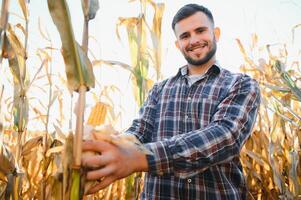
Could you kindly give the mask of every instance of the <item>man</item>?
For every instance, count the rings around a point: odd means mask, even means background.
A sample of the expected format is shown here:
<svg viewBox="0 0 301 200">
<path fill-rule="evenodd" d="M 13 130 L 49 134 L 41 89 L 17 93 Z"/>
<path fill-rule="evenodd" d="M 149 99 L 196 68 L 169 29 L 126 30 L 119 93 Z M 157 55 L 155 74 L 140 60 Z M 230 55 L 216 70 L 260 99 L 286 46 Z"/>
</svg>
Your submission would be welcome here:
<svg viewBox="0 0 301 200">
<path fill-rule="evenodd" d="M 125 133 L 135 135 L 153 154 L 147 156 L 135 148 L 118 147 L 109 143 L 104 142 L 88 141 L 83 144 L 83 151 L 90 150 L 99 152 L 101 155 L 83 158 L 82 163 L 87 166 L 98 166 L 100 167 L 89 172 L 86 177 L 90 180 L 103 179 L 99 184 L 90 190 L 92 193 L 107 186 L 114 181 L 127 176 L 134 172 L 147 172 L 145 177 L 144 188 L 141 198 L 146 199 L 246 199 L 246 187 L 239 158 L 240 149 L 250 135 L 257 113 L 260 101 L 260 95 L 258 83 L 246 75 L 232 73 L 222 68 L 217 64 L 215 55 L 220 32 L 219 28 L 214 26 L 214 20 L 210 11 L 205 7 L 194 4 L 188 4 L 181 8 L 174 17 L 172 27 L 176 36 L 176 45 L 187 61 L 187 65 L 181 68 L 175 76 L 155 85 L 150 92 L 146 101 L 140 111 L 140 116 Z"/>
</svg>

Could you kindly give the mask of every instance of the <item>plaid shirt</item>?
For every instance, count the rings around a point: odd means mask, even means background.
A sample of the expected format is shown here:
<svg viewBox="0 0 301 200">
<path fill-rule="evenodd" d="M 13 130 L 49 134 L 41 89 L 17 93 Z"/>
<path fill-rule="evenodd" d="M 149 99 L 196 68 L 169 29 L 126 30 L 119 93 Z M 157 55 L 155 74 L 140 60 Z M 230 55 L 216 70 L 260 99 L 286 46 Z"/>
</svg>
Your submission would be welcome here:
<svg viewBox="0 0 301 200">
<path fill-rule="evenodd" d="M 246 199 L 246 187 L 239 157 L 240 150 L 250 134 L 255 120 L 260 102 L 260 94 L 257 82 L 246 75 L 232 73 L 214 64 L 201 78 L 190 86 L 188 82 L 187 66 L 181 68 L 177 75 L 155 85 L 150 92 L 146 101 L 141 109 L 139 118 L 134 120 L 132 125 L 126 132 L 135 135 L 154 154 L 147 156 L 149 171 L 146 175 L 141 199 L 164 199 L 168 200 L 189 199 L 215 199 Z"/>
</svg>

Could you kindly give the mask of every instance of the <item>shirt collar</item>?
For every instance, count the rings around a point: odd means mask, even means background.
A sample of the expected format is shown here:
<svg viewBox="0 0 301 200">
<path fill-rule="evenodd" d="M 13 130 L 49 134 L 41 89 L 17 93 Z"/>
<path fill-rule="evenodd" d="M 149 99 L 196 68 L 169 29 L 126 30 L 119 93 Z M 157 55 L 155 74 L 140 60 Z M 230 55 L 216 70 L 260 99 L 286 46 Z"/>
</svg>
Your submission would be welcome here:
<svg viewBox="0 0 301 200">
<path fill-rule="evenodd" d="M 210 73 L 210 72 L 218 74 L 221 70 L 221 68 L 218 61 L 217 61 L 203 74 L 204 76 Z M 179 70 L 178 74 L 183 76 L 185 76 L 183 77 L 188 76 L 188 66 L 186 65 L 182 67 Z"/>
</svg>

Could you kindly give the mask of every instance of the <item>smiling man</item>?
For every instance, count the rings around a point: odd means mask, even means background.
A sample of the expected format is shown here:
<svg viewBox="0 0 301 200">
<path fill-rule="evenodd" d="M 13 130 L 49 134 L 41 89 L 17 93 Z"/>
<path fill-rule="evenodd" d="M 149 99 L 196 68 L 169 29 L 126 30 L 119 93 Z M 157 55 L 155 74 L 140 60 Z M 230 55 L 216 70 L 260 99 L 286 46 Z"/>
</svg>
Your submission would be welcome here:
<svg viewBox="0 0 301 200">
<path fill-rule="evenodd" d="M 213 16 L 207 8 L 196 4 L 188 4 L 181 8 L 176 14 L 173 20 L 172 25 L 176 38 L 176 45 L 187 61 L 187 65 L 181 67 L 176 75 L 157 84 L 153 87 L 140 111 L 139 117 L 133 121 L 132 126 L 124 133 L 136 136 L 152 154 L 146 155 L 134 147 L 118 146 L 102 141 L 86 141 L 83 146 L 84 151 L 95 151 L 100 153 L 95 156 L 87 156 L 82 159 L 83 164 L 88 167 L 93 166 L 92 170 L 87 173 L 87 180 L 97 180 L 102 179 L 100 183 L 90 190 L 90 194 L 104 188 L 114 181 L 127 176 L 135 172 L 147 171 L 144 182 L 144 189 L 141 195 L 141 199 L 194 199 L 246 199 L 246 187 L 239 156 L 240 150 L 251 133 L 255 120 L 260 101 L 260 94 L 258 84 L 247 75 L 232 73 L 220 66 L 216 61 L 217 42 L 220 35 L 220 30 L 214 24 Z"/>
<path fill-rule="evenodd" d="M 201 11 L 197 12 L 192 15 L 191 16 L 189 10 L 185 11 L 184 9 L 175 16 L 172 23 L 172 27 L 174 31 L 177 38 L 176 45 L 180 50 L 187 61 L 188 62 L 189 72 L 190 75 L 196 74 L 201 75 L 213 65 L 215 61 L 215 55 L 217 47 L 216 43 L 220 35 L 220 31 L 218 27 L 214 27 L 213 17 L 210 11 L 204 7 L 200 7 Z"/>
</svg>

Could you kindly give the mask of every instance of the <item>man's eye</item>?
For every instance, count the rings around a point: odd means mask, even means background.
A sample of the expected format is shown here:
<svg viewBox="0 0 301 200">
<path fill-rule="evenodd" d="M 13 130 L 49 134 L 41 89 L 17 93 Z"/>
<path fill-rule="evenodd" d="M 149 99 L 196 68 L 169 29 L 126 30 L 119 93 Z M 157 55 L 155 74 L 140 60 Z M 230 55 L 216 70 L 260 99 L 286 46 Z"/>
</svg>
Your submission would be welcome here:
<svg viewBox="0 0 301 200">
<path fill-rule="evenodd" d="M 195 31 L 198 33 L 201 33 L 205 31 L 203 29 L 199 29 Z"/>
<path fill-rule="evenodd" d="M 190 36 L 186 35 L 183 35 L 179 38 L 184 39 L 186 39 Z"/>
</svg>

